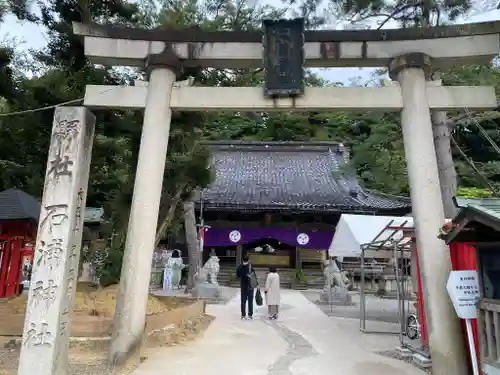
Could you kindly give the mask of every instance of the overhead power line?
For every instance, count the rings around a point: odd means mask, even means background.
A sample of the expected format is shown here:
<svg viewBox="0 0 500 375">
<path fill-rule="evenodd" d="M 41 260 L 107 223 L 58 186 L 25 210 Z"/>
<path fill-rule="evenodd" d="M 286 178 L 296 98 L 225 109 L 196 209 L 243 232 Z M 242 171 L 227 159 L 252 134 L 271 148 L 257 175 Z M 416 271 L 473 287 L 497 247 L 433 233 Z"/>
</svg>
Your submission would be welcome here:
<svg viewBox="0 0 500 375">
<path fill-rule="evenodd" d="M 500 149 L 499 147 L 493 140 L 486 131 L 480 124 L 477 120 L 477 119 L 470 117 L 470 118 L 474 124 L 478 129 L 483 136 L 490 144 L 499 155 L 500 155 Z M 467 107 L 466 109 L 466 113 L 470 114 L 470 112 Z"/>
<path fill-rule="evenodd" d="M 451 142 L 453 145 L 459 152 L 462 157 L 470 166 L 479 177 L 483 180 L 486 185 L 491 191 L 495 196 L 500 196 L 499 192 L 495 189 L 495 187 L 491 184 L 486 176 L 478 169 L 473 160 L 468 157 L 458 144 L 458 143 L 452 135 L 450 138 Z"/>
<path fill-rule="evenodd" d="M 0 118 L 2 117 L 6 117 L 31 113 L 43 111 L 57 108 L 58 107 L 81 102 L 85 99 L 83 97 L 81 98 L 75 99 L 63 102 L 53 105 L 37 108 L 11 112 L 4 113 L 0 113 Z M 114 87 L 105 90 L 99 93 L 99 95 L 103 94 L 114 89 Z M 120 86 L 115 86 L 118 87 Z"/>
<path fill-rule="evenodd" d="M 489 180 L 479 169 L 471 158 L 469 158 L 465 152 L 459 145 L 455 138 L 451 134 L 450 139 L 452 144 L 459 152 L 462 157 L 470 166 L 478 176 L 482 179 L 485 184 L 495 196 L 500 196 L 500 192 L 491 184 Z M 500 155 L 500 149 L 496 143 L 491 138 L 473 115 L 474 115 L 468 108 L 464 108 L 465 112 L 465 116 L 460 116 L 462 120 L 466 118 L 473 122 L 480 132 L 488 141 L 497 153 Z M 491 121 L 491 118 L 488 120 Z"/>
<path fill-rule="evenodd" d="M 57 104 L 39 108 L 25 110 L 12 112 L 4 113 L 0 113 L 0 117 L 7 117 L 16 115 L 20 115 L 37 112 L 43 111 L 56 108 L 57 107 L 75 103 L 80 102 L 84 100 L 84 98 L 79 98 L 81 99 L 76 99 L 64 102 L 59 103 Z"/>
</svg>

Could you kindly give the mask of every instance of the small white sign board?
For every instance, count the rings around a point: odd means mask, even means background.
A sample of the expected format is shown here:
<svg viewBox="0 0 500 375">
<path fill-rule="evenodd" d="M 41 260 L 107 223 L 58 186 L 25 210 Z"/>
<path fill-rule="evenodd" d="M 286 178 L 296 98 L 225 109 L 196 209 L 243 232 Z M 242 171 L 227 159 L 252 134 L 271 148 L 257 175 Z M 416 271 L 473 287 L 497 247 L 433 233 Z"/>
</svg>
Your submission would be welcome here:
<svg viewBox="0 0 500 375">
<path fill-rule="evenodd" d="M 477 318 L 477 304 L 480 299 L 480 295 L 478 275 L 477 271 L 473 270 L 467 270 L 463 271 L 451 271 L 447 283 L 447 290 L 459 318 L 464 319 L 473 319 Z"/>
</svg>

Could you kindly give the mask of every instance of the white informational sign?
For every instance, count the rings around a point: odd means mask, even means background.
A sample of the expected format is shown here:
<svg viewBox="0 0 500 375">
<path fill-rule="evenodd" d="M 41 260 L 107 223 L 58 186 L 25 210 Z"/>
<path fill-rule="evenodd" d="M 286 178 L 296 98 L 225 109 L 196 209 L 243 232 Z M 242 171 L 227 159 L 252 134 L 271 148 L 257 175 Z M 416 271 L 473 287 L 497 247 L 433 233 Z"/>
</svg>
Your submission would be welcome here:
<svg viewBox="0 0 500 375">
<path fill-rule="evenodd" d="M 467 270 L 463 271 L 451 271 L 447 283 L 447 290 L 459 318 L 465 319 L 469 346 L 474 375 L 479 375 L 479 368 L 472 329 L 471 320 L 477 318 L 477 305 L 480 300 L 480 294 L 478 274 L 476 270 Z"/>
<path fill-rule="evenodd" d="M 473 319 L 477 318 L 477 304 L 480 299 L 480 295 L 478 275 L 477 271 L 473 270 L 467 270 L 463 271 L 451 271 L 447 283 L 447 290 L 459 318 L 464 319 Z"/>
</svg>

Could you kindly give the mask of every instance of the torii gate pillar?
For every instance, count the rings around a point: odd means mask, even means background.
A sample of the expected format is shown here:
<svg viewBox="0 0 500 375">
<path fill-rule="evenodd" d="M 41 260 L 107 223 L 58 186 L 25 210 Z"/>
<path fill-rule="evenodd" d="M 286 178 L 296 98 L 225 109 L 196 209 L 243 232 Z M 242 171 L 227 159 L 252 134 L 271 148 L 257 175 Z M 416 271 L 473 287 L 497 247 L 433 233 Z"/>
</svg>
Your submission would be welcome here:
<svg viewBox="0 0 500 375">
<path fill-rule="evenodd" d="M 120 364 L 132 355 L 137 354 L 140 347 L 146 322 L 147 304 L 149 289 L 150 271 L 154 247 L 168 144 L 172 111 L 170 107 L 172 88 L 176 80 L 176 68 L 181 65 L 178 59 L 167 52 L 149 56 L 147 63 L 150 73 L 137 167 L 122 268 L 117 300 L 112 339 L 109 354 L 110 365 Z"/>
<path fill-rule="evenodd" d="M 426 89 L 426 77 L 430 76 L 432 59 L 423 53 L 413 53 L 394 58 L 389 65 L 390 77 L 399 81 L 403 102 L 401 118 L 403 136 L 412 204 L 413 216 L 415 221 L 417 245 L 420 261 L 425 305 L 428 312 L 427 319 L 431 356 L 435 375 L 444 375 L 449 374 L 466 375 L 465 355 L 459 322 L 446 291 L 447 278 L 451 269 L 451 262 L 449 250 L 444 242 L 438 238 L 438 231 L 444 220 L 444 215 L 433 135 L 431 118 Z M 432 293 L 428 292 L 432 287 Z"/>
</svg>

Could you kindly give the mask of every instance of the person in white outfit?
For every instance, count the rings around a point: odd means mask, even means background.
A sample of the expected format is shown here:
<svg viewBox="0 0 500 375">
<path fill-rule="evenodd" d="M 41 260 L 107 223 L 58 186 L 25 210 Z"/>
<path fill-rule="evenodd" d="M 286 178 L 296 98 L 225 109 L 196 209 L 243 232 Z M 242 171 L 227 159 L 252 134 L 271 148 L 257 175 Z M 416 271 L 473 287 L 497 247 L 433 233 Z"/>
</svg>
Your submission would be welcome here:
<svg viewBox="0 0 500 375">
<path fill-rule="evenodd" d="M 269 271 L 265 285 L 265 292 L 266 302 L 268 306 L 268 311 L 269 319 L 274 320 L 278 318 L 280 301 L 280 278 L 277 272 L 277 268 L 273 266 L 269 268 Z"/>
<path fill-rule="evenodd" d="M 173 290 L 180 289 L 180 285 L 182 273 L 182 271 L 185 267 L 179 250 L 173 250 L 171 258 L 169 260 L 168 265 L 171 269 L 171 282 L 170 288 Z"/>
</svg>

